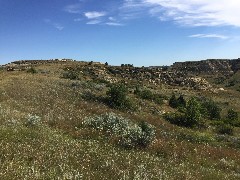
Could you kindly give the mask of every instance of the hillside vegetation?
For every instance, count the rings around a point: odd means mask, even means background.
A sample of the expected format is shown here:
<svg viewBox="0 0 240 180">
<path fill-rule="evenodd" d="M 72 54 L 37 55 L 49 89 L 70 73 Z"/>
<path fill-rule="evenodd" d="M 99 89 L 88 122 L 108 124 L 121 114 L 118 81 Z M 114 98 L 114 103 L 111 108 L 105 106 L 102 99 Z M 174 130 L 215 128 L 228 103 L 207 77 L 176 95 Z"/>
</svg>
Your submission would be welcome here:
<svg viewBox="0 0 240 180">
<path fill-rule="evenodd" d="M 0 75 L 0 179 L 240 179 L 240 119 L 238 115 L 240 111 L 239 71 L 235 69 L 230 72 L 203 73 L 180 69 L 176 67 L 136 68 L 131 65 L 113 66 L 91 62 L 63 61 L 32 61 L 14 63 L 1 67 Z"/>
</svg>

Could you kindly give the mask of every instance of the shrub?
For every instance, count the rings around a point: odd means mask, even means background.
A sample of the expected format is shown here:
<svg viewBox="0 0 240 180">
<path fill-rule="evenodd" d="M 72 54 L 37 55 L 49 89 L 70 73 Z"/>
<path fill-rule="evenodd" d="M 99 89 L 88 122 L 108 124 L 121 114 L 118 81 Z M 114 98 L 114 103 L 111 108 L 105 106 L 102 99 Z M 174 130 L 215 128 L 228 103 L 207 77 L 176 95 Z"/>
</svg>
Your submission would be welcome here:
<svg viewBox="0 0 240 180">
<path fill-rule="evenodd" d="M 195 126 L 195 125 L 199 124 L 201 116 L 200 109 L 200 105 L 197 100 L 193 97 L 188 101 L 186 108 L 185 117 L 186 126 L 191 127 Z"/>
<path fill-rule="evenodd" d="M 238 126 L 239 124 L 239 120 L 238 113 L 232 109 L 229 109 L 227 113 L 226 122 L 227 123 L 231 124 L 232 125 Z"/>
<path fill-rule="evenodd" d="M 201 107 L 202 105 L 201 112 L 205 117 L 210 119 L 211 120 L 220 120 L 221 118 L 221 114 L 220 116 L 221 110 L 221 108 L 216 104 L 217 103 L 211 100 L 207 100 L 203 102 L 202 101 Z"/>
<path fill-rule="evenodd" d="M 73 80 L 78 80 L 79 78 L 79 73 L 77 71 L 70 69 L 69 70 L 65 70 L 62 75 L 62 78 Z"/>
<path fill-rule="evenodd" d="M 151 91 L 147 89 L 144 89 L 142 90 L 137 86 L 134 92 L 134 94 L 135 94 L 139 97 L 143 99 L 150 100 L 158 104 L 163 104 L 163 99 L 165 98 L 164 96 L 160 94 L 154 93 Z"/>
<path fill-rule="evenodd" d="M 178 107 L 182 107 L 182 108 L 186 107 L 186 103 L 187 104 L 185 99 L 184 98 L 183 94 L 182 96 L 181 94 L 177 100 L 177 103 Z"/>
<path fill-rule="evenodd" d="M 145 122 L 142 122 L 138 125 L 134 123 L 129 120 L 117 115 L 113 113 L 107 113 L 100 116 L 89 117 L 84 120 L 83 123 L 84 126 L 88 127 L 114 135 L 119 138 L 119 144 L 124 147 L 126 148 L 141 147 L 147 147 L 155 138 L 155 130 L 153 126 Z"/>
<path fill-rule="evenodd" d="M 136 110 L 136 107 L 131 100 L 127 97 L 128 89 L 124 84 L 113 84 L 107 92 L 108 99 L 108 104 L 112 107 L 117 109 L 126 110 Z"/>
<path fill-rule="evenodd" d="M 152 125 L 151 125 L 144 121 L 141 121 L 141 123 L 139 125 L 142 131 L 142 134 L 140 139 L 139 137 L 138 144 L 139 145 L 143 147 L 146 147 L 154 140 L 155 136 L 155 130 Z"/>
<path fill-rule="evenodd" d="M 201 117 L 200 106 L 200 105 L 197 100 L 193 97 L 188 102 L 185 109 L 183 106 L 179 106 L 179 108 L 181 111 L 181 113 L 169 113 L 164 116 L 166 120 L 173 124 L 180 126 L 191 127 L 202 124 L 200 122 Z M 177 100 L 174 94 L 171 98 L 172 100 L 175 99 Z M 181 104 L 183 105 L 185 104 L 184 101 L 180 100 L 184 103 Z"/>
<path fill-rule="evenodd" d="M 233 127 L 229 125 L 223 124 L 219 126 L 216 128 L 217 133 L 222 134 L 233 135 Z"/>
<path fill-rule="evenodd" d="M 237 121 L 238 119 L 238 113 L 232 109 L 229 109 L 227 115 L 227 119 L 231 121 Z"/>
<path fill-rule="evenodd" d="M 32 67 L 28 69 L 27 72 L 28 73 L 32 73 L 33 74 L 37 73 L 37 70 L 34 68 Z"/>
<path fill-rule="evenodd" d="M 229 81 L 227 85 L 224 87 L 230 87 L 235 86 L 236 82 L 234 80 L 230 80 L 232 81 Z"/>
<path fill-rule="evenodd" d="M 184 115 L 179 113 L 168 113 L 164 115 L 164 118 L 172 124 L 174 124 L 180 126 L 186 126 L 185 119 Z"/>
<path fill-rule="evenodd" d="M 122 84 L 113 84 L 107 92 L 107 94 L 109 98 L 109 102 L 112 107 L 124 107 L 125 103 L 126 103 L 127 95 L 128 90 L 126 86 Z"/>
<path fill-rule="evenodd" d="M 27 119 L 25 125 L 28 127 L 34 127 L 40 124 L 41 118 L 39 116 L 35 115 L 33 115 L 29 114 L 27 117 Z"/>
<path fill-rule="evenodd" d="M 169 106 L 173 108 L 177 108 L 178 104 L 177 99 L 174 93 L 169 100 Z"/>
<path fill-rule="evenodd" d="M 150 90 L 146 89 L 143 90 L 139 92 L 141 93 L 137 94 L 143 99 L 152 100 L 154 99 L 154 95 Z"/>
<path fill-rule="evenodd" d="M 169 106 L 173 108 L 185 108 L 186 106 L 186 101 L 183 96 L 184 95 L 180 95 L 177 99 L 175 94 L 173 94 L 169 100 Z"/>
</svg>

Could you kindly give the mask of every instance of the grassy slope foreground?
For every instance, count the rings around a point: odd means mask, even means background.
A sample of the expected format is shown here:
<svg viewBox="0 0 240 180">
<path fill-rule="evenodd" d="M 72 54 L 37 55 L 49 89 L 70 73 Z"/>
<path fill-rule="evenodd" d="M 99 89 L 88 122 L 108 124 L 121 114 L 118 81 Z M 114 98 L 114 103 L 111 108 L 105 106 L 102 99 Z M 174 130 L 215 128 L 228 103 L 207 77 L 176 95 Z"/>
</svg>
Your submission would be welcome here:
<svg viewBox="0 0 240 180">
<path fill-rule="evenodd" d="M 158 104 L 145 99 L 140 99 L 132 93 L 128 94 L 138 106 L 138 110 L 129 112 L 110 108 L 100 97 L 105 97 L 109 88 L 106 82 L 100 82 L 85 78 L 78 80 L 61 79 L 63 70 L 69 64 L 36 65 L 37 73 L 32 74 L 25 71 L 19 71 L 8 72 L 4 70 L 0 72 L 0 179 L 240 179 L 240 152 L 239 127 L 234 127 L 234 135 L 219 135 L 210 126 L 202 129 L 181 127 L 171 124 L 164 119 L 159 111 L 175 111 L 166 103 Z M 105 113 L 114 113 L 135 123 L 145 121 L 153 125 L 156 130 L 156 138 L 147 148 L 136 148 L 126 149 L 115 142 L 119 140 L 114 135 L 83 127 L 83 121 L 88 117 L 99 116 Z M 224 108 L 229 106 L 238 111 L 239 92 L 229 89 L 228 93 L 213 94 L 209 92 L 191 91 L 180 89 L 187 97 L 205 95 L 213 98 Z M 171 87 L 161 85 L 153 90 L 170 97 L 173 91 Z M 228 100 L 229 96 L 234 96 L 233 102 Z"/>
</svg>

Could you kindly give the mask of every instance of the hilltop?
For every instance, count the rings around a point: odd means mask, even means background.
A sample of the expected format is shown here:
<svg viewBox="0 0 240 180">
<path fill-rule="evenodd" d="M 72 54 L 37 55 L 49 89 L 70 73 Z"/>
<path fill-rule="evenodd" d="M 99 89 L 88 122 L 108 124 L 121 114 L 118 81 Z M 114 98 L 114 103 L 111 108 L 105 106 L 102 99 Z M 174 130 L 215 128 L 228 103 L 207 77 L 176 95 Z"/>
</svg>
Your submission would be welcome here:
<svg viewBox="0 0 240 180">
<path fill-rule="evenodd" d="M 56 59 L 52 60 L 25 60 L 17 61 L 1 66 L 0 75 L 0 133 L 1 162 L 0 179 L 125 179 L 238 179 L 240 166 L 240 120 L 238 116 L 240 104 L 240 59 L 221 59 L 175 63 L 170 66 L 135 67 L 131 64 L 124 64 L 117 66 L 112 66 L 107 63 L 95 62 L 77 61 L 70 59 Z"/>
</svg>

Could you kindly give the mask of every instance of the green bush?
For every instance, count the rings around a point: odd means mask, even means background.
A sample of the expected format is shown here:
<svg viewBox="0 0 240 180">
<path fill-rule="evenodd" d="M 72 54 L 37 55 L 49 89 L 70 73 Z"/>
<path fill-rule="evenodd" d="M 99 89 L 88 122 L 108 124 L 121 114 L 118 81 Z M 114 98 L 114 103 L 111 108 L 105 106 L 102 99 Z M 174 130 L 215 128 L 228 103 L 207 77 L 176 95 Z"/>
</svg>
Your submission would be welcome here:
<svg viewBox="0 0 240 180">
<path fill-rule="evenodd" d="M 157 93 L 153 93 L 153 92 L 147 89 L 144 89 L 142 90 L 138 87 L 137 86 L 134 92 L 134 94 L 135 94 L 142 99 L 149 100 L 154 102 L 158 104 L 163 104 L 163 99 L 166 98 L 162 95 Z"/>
<path fill-rule="evenodd" d="M 138 125 L 134 123 L 129 120 L 117 115 L 113 113 L 107 113 L 99 116 L 89 117 L 84 120 L 83 123 L 84 126 L 93 128 L 94 129 L 107 133 L 109 133 L 119 138 L 119 142 L 118 143 L 122 146 L 126 148 L 141 147 L 147 147 L 155 138 L 155 127 L 145 122 L 142 122 Z"/>
<path fill-rule="evenodd" d="M 232 109 L 229 109 L 227 115 L 227 119 L 231 121 L 237 121 L 238 119 L 238 113 Z"/>
<path fill-rule="evenodd" d="M 108 96 L 107 100 L 110 107 L 117 109 L 126 110 L 136 110 L 136 106 L 135 105 L 127 96 L 128 92 L 128 88 L 123 84 L 120 83 L 119 85 L 118 83 L 110 86 L 110 88 L 107 92 L 107 96 Z"/>
<path fill-rule="evenodd" d="M 217 126 L 216 131 L 218 132 L 216 133 L 222 134 L 233 135 L 233 127 L 229 125 L 223 124 L 224 125 Z"/>
<path fill-rule="evenodd" d="M 142 131 L 142 134 L 140 138 L 139 139 L 137 144 L 143 147 L 147 147 L 155 138 L 155 130 L 152 125 L 151 125 L 144 121 L 141 121 L 141 123 L 139 125 Z"/>
<path fill-rule="evenodd" d="M 77 71 L 69 69 L 70 70 L 65 70 L 62 75 L 62 78 L 67 79 L 74 80 L 78 80 L 79 78 L 79 73 Z"/>
<path fill-rule="evenodd" d="M 172 124 L 174 124 L 180 126 L 186 126 L 185 118 L 184 114 L 176 113 L 168 113 L 164 115 L 164 118 Z"/>
<path fill-rule="evenodd" d="M 29 73 L 36 74 L 37 72 L 38 71 L 34 68 L 32 67 L 28 69 L 27 68 L 27 73 Z"/>
<path fill-rule="evenodd" d="M 175 94 L 173 94 L 169 100 L 169 106 L 173 108 L 185 108 L 186 106 L 186 101 L 183 96 L 184 95 L 181 95 L 177 98 Z"/>
<path fill-rule="evenodd" d="M 192 127 L 200 123 L 201 116 L 200 109 L 201 108 L 200 105 L 197 100 L 193 97 L 188 101 L 186 108 L 185 117 L 186 126 L 191 127 Z"/>
<path fill-rule="evenodd" d="M 177 99 L 175 94 L 173 94 L 169 100 L 169 106 L 173 108 L 177 108 L 178 106 L 178 104 Z"/>
<path fill-rule="evenodd" d="M 154 95 L 150 90 L 146 89 L 143 90 L 139 92 L 141 93 L 137 94 L 143 99 L 151 100 L 154 99 Z"/>
<path fill-rule="evenodd" d="M 201 113 L 200 111 L 201 107 L 198 101 L 193 97 L 188 101 L 186 105 L 184 104 L 186 103 L 182 96 L 180 99 L 181 99 L 179 102 L 181 102 L 182 103 L 178 103 L 178 100 L 175 96 L 176 95 L 172 95 L 172 96 L 169 103 L 176 102 L 177 106 L 179 106 L 179 109 L 180 113 L 169 113 L 164 116 L 166 120 L 173 124 L 180 126 L 189 127 L 193 127 L 197 125 L 201 125 Z M 187 107 L 184 107 L 185 106 Z"/>
<path fill-rule="evenodd" d="M 183 95 L 180 95 L 178 99 L 177 98 L 177 103 L 179 108 L 185 108 L 187 104 L 186 100 L 185 100 Z"/>
<path fill-rule="evenodd" d="M 230 80 L 226 86 L 224 87 L 230 87 L 235 86 L 236 83 L 235 80 Z"/>
<path fill-rule="evenodd" d="M 229 109 L 227 113 L 227 116 L 225 122 L 228 124 L 235 126 L 239 126 L 240 124 L 239 120 L 238 113 L 232 109 Z"/>
<path fill-rule="evenodd" d="M 207 118 L 211 120 L 220 120 L 221 118 L 221 108 L 212 100 L 205 100 L 205 101 L 201 103 L 201 113 Z"/>
</svg>

